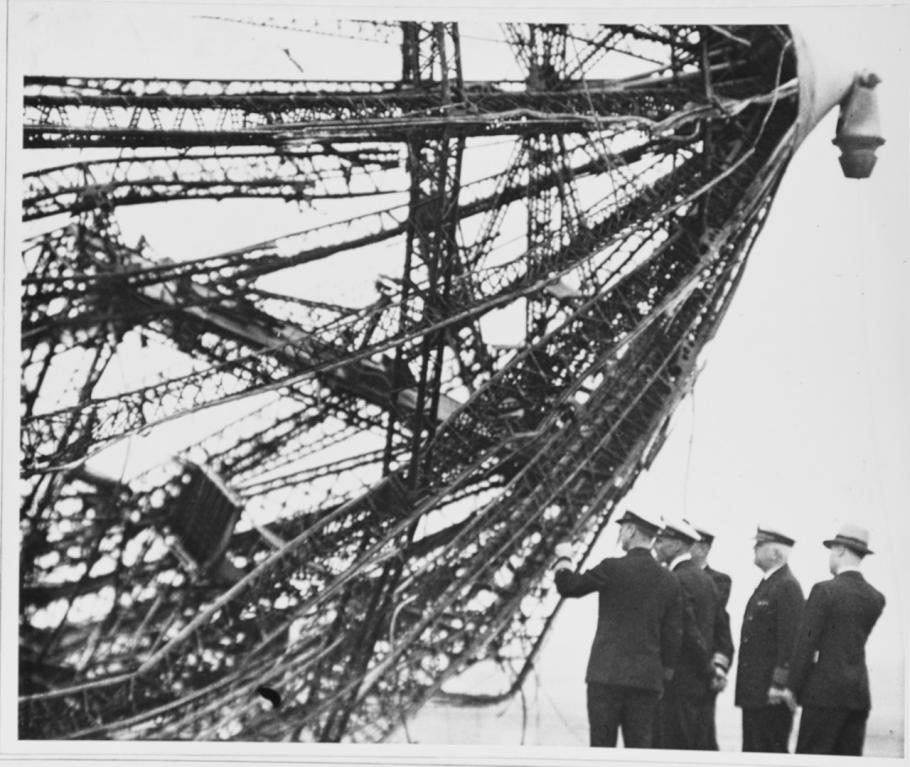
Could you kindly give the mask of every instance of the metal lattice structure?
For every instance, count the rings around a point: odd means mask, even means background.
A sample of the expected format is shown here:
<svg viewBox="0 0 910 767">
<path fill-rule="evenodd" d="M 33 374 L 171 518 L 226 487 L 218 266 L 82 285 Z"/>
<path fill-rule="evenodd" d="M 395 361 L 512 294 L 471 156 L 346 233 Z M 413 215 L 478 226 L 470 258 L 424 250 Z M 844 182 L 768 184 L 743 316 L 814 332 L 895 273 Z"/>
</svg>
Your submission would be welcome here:
<svg viewBox="0 0 910 767">
<path fill-rule="evenodd" d="M 794 54 L 788 29 L 507 24 L 494 31 L 522 76 L 467 80 L 470 46 L 455 23 L 352 25 L 401 49 L 401 77 L 387 81 L 225 81 L 28 77 L 25 83 L 25 147 L 60 151 L 61 162 L 26 175 L 23 218 L 68 217 L 25 243 L 22 293 L 20 735 L 26 738 L 92 738 L 380 740 L 468 665 L 491 658 L 514 671 L 513 692 L 522 685 L 559 604 L 545 578 L 556 543 L 571 538 L 590 547 L 615 507 L 660 447 L 672 412 L 694 383 L 697 355 L 723 318 L 793 148 L 797 103 Z M 115 216 L 122 205 L 264 195 L 331 212 L 306 230 L 217 255 L 179 260 L 123 237 Z M 180 418 L 254 397 L 265 404 L 225 418 L 222 427 L 141 476 L 123 482 L 91 467 L 107 447 Z M 355 253 L 365 270 L 377 248 L 400 253 L 398 274 L 375 277 L 375 300 L 354 307 L 296 290 L 315 266 Z M 110 372 L 129 346 L 163 362 L 155 378 L 112 385 Z M 510 307 L 524 316 L 520 344 L 490 343 L 489 318 Z M 255 690 L 264 684 L 282 695 L 280 712 L 265 710 Z M 367 213 L 334 213 L 356 199 L 373 205 Z M 80 148 L 109 149 L 104 159 L 78 157 Z"/>
</svg>

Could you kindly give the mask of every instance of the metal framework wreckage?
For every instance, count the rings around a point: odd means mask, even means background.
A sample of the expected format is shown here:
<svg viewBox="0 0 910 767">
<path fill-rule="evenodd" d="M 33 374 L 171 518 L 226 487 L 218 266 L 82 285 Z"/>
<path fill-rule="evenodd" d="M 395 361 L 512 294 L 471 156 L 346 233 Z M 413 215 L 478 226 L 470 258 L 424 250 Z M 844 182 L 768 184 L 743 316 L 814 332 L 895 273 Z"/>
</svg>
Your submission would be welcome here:
<svg viewBox="0 0 910 767">
<path fill-rule="evenodd" d="M 456 23 L 338 23 L 346 34 L 381 37 L 401 51 L 401 78 L 393 81 L 211 81 L 27 76 L 23 144 L 31 150 L 111 149 L 112 156 L 36 170 L 25 175 L 23 218 L 57 216 L 62 225 L 28 239 L 23 250 L 21 394 L 20 738 L 120 738 L 372 741 L 383 739 L 452 677 L 479 660 L 495 660 L 513 675 L 509 695 L 521 687 L 560 604 L 544 581 L 557 542 L 570 538 L 590 546 L 627 490 L 661 446 L 671 413 L 693 384 L 698 354 L 723 318 L 800 134 L 800 84 L 793 30 L 776 26 L 692 27 L 505 24 L 495 30 L 523 77 L 472 82 L 462 76 L 465 49 Z M 360 199 L 372 209 L 218 255 L 176 260 L 125 240 L 114 217 L 119 206 L 224 197 L 276 197 L 318 212 Z M 167 421 L 255 394 L 266 402 L 128 482 L 91 469 L 91 459 L 117 441 L 149 433 Z M 376 278 L 375 300 L 354 307 L 274 289 L 304 283 L 315 264 L 351 255 L 366 266 L 377 248 L 397 250 L 400 273 Z M 127 344 L 145 345 L 171 361 L 137 386 L 100 386 Z M 510 306 L 524 316 L 521 342 L 502 346 L 486 340 L 488 318 Z M 257 690 L 266 692 L 280 708 L 263 707 Z"/>
</svg>

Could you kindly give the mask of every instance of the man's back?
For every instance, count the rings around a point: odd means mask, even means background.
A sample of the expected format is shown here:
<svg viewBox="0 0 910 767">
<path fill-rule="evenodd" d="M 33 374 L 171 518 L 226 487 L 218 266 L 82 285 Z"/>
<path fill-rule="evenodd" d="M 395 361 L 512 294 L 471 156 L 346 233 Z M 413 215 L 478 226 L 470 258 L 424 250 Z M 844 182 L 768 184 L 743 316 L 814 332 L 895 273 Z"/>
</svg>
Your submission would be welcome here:
<svg viewBox="0 0 910 767">
<path fill-rule="evenodd" d="M 726 609 L 730 596 L 732 584 L 732 578 L 727 574 L 714 569 L 707 564 L 702 570 L 711 577 L 714 582 L 720 596 L 722 607 Z"/>
<path fill-rule="evenodd" d="M 732 583 L 731 577 L 725 573 L 715 570 L 709 566 L 704 566 L 703 571 L 711 577 L 717 589 L 721 604 L 721 608 L 718 616 L 719 624 L 715 626 L 714 641 L 714 652 L 723 656 L 725 667 L 728 667 L 733 658 L 734 648 L 729 614 L 727 609 Z"/>
<path fill-rule="evenodd" d="M 797 695 L 799 702 L 805 706 L 866 710 L 870 709 L 870 695 L 865 650 L 867 638 L 882 612 L 885 602 L 883 595 L 870 585 L 858 571 L 847 571 L 814 586 L 807 601 L 791 663 L 789 685 Z"/>
<path fill-rule="evenodd" d="M 646 548 L 633 548 L 623 557 L 605 559 L 593 568 L 580 574 L 560 569 L 554 579 L 561 596 L 578 597 L 597 591 L 599 600 L 598 622 L 586 674 L 586 682 L 627 686 L 658 691 L 662 689 L 664 668 L 675 666 L 681 635 L 681 605 L 680 588 L 676 579 L 656 562 Z"/>
<path fill-rule="evenodd" d="M 677 694 L 689 697 L 708 697 L 711 677 L 711 665 L 714 637 L 721 610 L 720 597 L 711 577 L 691 560 L 685 560 L 676 565 L 672 572 L 680 581 L 684 602 L 682 646 L 672 684 Z"/>
</svg>

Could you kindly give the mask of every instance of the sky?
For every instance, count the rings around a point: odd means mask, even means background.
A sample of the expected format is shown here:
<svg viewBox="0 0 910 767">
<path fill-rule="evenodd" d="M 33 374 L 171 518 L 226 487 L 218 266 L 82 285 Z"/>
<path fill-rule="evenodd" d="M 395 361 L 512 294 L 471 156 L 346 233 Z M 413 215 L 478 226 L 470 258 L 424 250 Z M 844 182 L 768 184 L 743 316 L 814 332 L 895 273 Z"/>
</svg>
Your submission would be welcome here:
<svg viewBox="0 0 910 767">
<path fill-rule="evenodd" d="M 805 590 L 826 576 L 827 551 L 819 543 L 847 520 L 869 527 L 874 555 L 863 564 L 868 579 L 885 594 L 888 605 L 868 644 L 874 700 L 885 700 L 879 720 L 875 709 L 869 726 L 887 729 L 903 706 L 908 595 L 901 557 L 910 540 L 910 409 L 906 394 L 910 380 L 910 312 L 908 308 L 908 120 L 910 15 L 903 6 L 812 11 L 806 19 L 816 27 L 851 31 L 850 55 L 874 68 L 883 78 L 878 92 L 885 143 L 871 180 L 843 179 L 832 142 L 835 115 L 830 113 L 807 139 L 791 163 L 731 307 L 717 335 L 700 358 L 703 369 L 692 397 L 681 404 L 669 439 L 649 471 L 642 475 L 622 506 L 697 520 L 717 533 L 712 565 L 734 577 L 730 608 L 736 637 L 744 605 L 760 575 L 751 562 L 751 537 L 758 523 L 773 523 L 790 531 L 797 540 L 791 563 Z M 192 49 L 193 73 L 201 77 L 260 76 L 288 63 L 274 35 L 226 25 L 208 38 L 169 29 L 161 18 L 132 13 L 121 40 L 105 34 L 105 25 L 93 24 L 89 5 L 14 1 L 11 24 L 24 31 L 11 42 L 15 63 L 24 71 L 52 72 L 57 61 L 70 74 L 114 73 L 178 76 L 179 57 L 160 56 L 162 45 L 173 51 Z M 582 709 L 584 667 L 595 618 L 592 600 L 567 603 L 539 662 L 543 679 L 564 688 L 567 705 L 574 695 Z M 275 235 L 273 220 L 256 214 L 243 217 L 244 237 L 220 226 L 175 232 L 160 248 L 211 253 Z M 138 217 L 160 231 L 165 213 L 124 210 L 124 231 L 138 230 Z M 616 526 L 610 525 L 591 559 L 615 553 Z M 225 72 L 222 58 L 205 54 L 214 45 L 237 52 L 230 58 L 238 73 Z M 290 49 L 310 77 L 318 61 L 304 49 Z M 269 42 L 268 55 L 253 56 L 252 38 Z M 146 61 L 156 61 L 159 71 L 142 69 Z"/>
</svg>

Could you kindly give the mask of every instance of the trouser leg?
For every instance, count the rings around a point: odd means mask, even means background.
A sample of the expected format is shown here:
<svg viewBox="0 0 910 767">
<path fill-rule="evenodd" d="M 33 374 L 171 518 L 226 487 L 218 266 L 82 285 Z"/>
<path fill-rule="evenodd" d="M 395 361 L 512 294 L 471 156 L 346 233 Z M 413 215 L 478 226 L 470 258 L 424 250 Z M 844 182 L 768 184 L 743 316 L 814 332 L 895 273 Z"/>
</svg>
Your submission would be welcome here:
<svg viewBox="0 0 910 767">
<path fill-rule="evenodd" d="M 832 709 L 804 706 L 801 715 L 796 748 L 796 753 L 813 754 L 835 754 L 835 745 L 844 720 L 844 712 Z"/>
<path fill-rule="evenodd" d="M 868 712 L 818 707 L 804 707 L 802 712 L 797 742 L 797 753 L 839 755 L 862 755 Z"/>
<path fill-rule="evenodd" d="M 693 725 L 694 739 L 693 748 L 701 750 L 718 750 L 714 726 L 715 696 L 709 695 L 708 697 L 700 700 L 695 704 Z"/>
<path fill-rule="evenodd" d="M 651 748 L 653 744 L 653 727 L 659 694 L 655 691 L 629 688 L 626 694 L 626 699 L 622 714 L 622 732 L 624 746 L 628 748 Z"/>
<path fill-rule="evenodd" d="M 861 756 L 865 739 L 866 727 L 869 711 L 865 710 L 862 711 L 848 711 L 835 743 L 834 754 L 845 755 Z"/>
<path fill-rule="evenodd" d="M 750 752 L 770 752 L 784 753 L 788 752 L 788 746 L 793 720 L 793 715 L 785 705 L 772 705 L 757 708 L 743 709 L 743 751 Z"/>
<path fill-rule="evenodd" d="M 672 715 L 674 711 L 674 705 L 671 694 L 665 691 L 655 708 L 653 719 L 653 732 L 652 747 L 657 748 L 675 748 L 676 734 L 672 719 Z"/>
<path fill-rule="evenodd" d="M 754 730 L 756 725 L 754 711 L 751 709 L 742 708 L 742 752 L 750 752 L 755 751 L 755 735 Z"/>
<path fill-rule="evenodd" d="M 659 736 L 654 746 L 659 748 L 688 749 L 702 748 L 704 739 L 703 728 L 704 710 L 702 701 L 684 696 L 680 696 L 670 691 L 660 700 L 658 707 L 658 724 Z"/>
<path fill-rule="evenodd" d="M 703 748 L 706 750 L 719 750 L 716 734 L 716 695 L 710 695 L 704 707 L 704 723 L 703 721 L 704 743 Z"/>
<path fill-rule="evenodd" d="M 591 747 L 616 747 L 617 737 L 623 701 L 621 692 L 616 686 L 593 683 L 589 683 L 587 687 L 587 706 L 589 722 L 590 742 Z"/>
</svg>

